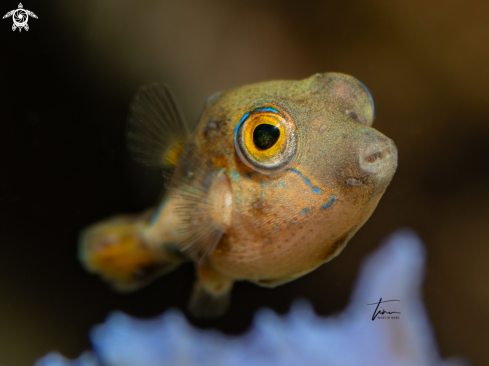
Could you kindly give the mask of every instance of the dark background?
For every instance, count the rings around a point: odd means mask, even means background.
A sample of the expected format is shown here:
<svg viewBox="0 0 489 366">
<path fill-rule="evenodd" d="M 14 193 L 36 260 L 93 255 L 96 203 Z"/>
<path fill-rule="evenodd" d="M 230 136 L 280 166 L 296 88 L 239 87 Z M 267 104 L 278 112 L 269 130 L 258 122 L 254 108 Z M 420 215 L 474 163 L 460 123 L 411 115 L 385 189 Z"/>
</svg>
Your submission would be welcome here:
<svg viewBox="0 0 489 366">
<path fill-rule="evenodd" d="M 12 18 L 0 20 L 0 364 L 7 366 L 27 365 L 54 348 L 72 358 L 89 347 L 88 331 L 94 324 L 102 322 L 111 310 L 118 309 L 140 317 L 155 316 L 170 307 L 184 308 L 193 282 L 193 267 L 188 264 L 136 294 L 119 295 L 81 268 L 76 257 L 77 233 L 86 225 L 115 213 L 139 211 L 155 203 L 163 187 L 159 172 L 145 170 L 129 159 L 125 146 L 124 130 L 129 100 L 139 85 L 153 81 L 170 82 L 189 121 L 195 121 L 208 94 L 252 82 L 281 78 L 301 79 L 318 72 L 335 71 L 353 74 L 368 86 L 377 103 L 377 119 L 374 126 L 396 142 L 399 150 L 399 168 L 379 207 L 338 258 L 303 278 L 272 290 L 241 282 L 235 287 L 230 312 L 219 321 L 197 324 L 234 333 L 246 331 L 256 308 L 267 306 L 284 313 L 296 297 L 308 298 L 321 316 L 338 312 L 345 307 L 362 259 L 396 228 L 408 226 L 416 230 L 427 245 L 428 267 L 423 294 L 443 357 L 463 355 L 475 365 L 488 365 L 489 321 L 489 210 L 489 2 L 480 0 L 411 1 L 314 1 L 259 0 L 236 1 L 76 0 L 26 1 L 22 4 L 40 17 L 29 21 L 30 31 L 11 32 Z M 17 1 L 1 1 L 1 15 L 17 7 Z"/>
</svg>

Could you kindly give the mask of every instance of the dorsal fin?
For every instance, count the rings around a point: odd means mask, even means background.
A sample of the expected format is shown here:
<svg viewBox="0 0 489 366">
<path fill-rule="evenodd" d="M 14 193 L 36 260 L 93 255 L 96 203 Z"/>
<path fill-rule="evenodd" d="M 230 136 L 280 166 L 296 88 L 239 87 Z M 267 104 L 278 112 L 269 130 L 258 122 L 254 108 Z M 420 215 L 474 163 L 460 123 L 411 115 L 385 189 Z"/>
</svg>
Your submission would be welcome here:
<svg viewBox="0 0 489 366">
<path fill-rule="evenodd" d="M 131 104 L 127 130 L 127 143 L 132 157 L 143 165 L 150 167 L 161 167 L 165 170 L 173 168 L 176 164 L 189 134 L 189 129 L 171 91 L 167 85 L 150 84 L 141 88 L 134 98 Z"/>
</svg>

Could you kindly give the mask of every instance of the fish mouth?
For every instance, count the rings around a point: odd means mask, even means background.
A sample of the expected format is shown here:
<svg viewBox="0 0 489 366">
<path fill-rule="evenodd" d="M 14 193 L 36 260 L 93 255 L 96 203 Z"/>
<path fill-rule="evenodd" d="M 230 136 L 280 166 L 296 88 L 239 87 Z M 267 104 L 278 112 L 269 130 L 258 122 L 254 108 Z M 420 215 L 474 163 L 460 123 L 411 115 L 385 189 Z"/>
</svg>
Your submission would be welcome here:
<svg viewBox="0 0 489 366">
<path fill-rule="evenodd" d="M 378 145 L 370 146 L 364 149 L 359 155 L 359 164 L 361 169 L 367 173 L 384 176 L 389 176 L 393 175 L 397 167 L 398 154 L 397 149 L 393 141 L 389 139 L 389 142 Z"/>
</svg>

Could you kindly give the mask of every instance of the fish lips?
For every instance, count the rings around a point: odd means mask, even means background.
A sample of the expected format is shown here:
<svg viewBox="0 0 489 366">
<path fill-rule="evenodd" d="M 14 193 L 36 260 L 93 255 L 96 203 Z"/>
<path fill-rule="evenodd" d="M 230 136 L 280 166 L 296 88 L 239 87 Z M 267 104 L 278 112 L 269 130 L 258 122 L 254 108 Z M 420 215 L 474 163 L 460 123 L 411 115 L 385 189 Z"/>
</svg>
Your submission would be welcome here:
<svg viewBox="0 0 489 366">
<path fill-rule="evenodd" d="M 374 180 L 379 188 L 385 188 L 391 181 L 398 165 L 398 151 L 395 143 L 391 140 L 385 137 L 383 140 L 378 143 L 365 145 L 361 147 L 358 156 L 358 165 L 363 172 L 370 176 L 370 180 Z"/>
</svg>

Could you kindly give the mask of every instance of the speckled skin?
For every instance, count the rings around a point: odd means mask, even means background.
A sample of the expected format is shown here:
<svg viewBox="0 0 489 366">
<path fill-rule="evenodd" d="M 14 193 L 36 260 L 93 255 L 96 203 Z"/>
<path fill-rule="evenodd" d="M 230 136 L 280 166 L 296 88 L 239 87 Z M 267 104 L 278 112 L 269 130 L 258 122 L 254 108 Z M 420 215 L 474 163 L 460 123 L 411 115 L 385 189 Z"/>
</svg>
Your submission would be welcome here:
<svg viewBox="0 0 489 366">
<path fill-rule="evenodd" d="M 263 286 L 275 286 L 301 276 L 338 255 L 350 239 L 371 215 L 392 178 L 397 166 L 397 149 L 391 140 L 371 127 L 374 117 L 373 101 L 367 89 L 354 77 L 336 73 L 317 74 L 301 81 L 274 81 L 244 86 L 215 95 L 210 98 L 180 158 L 163 201 L 150 221 L 146 220 L 140 227 L 143 243 L 156 262 L 179 263 L 190 258 L 197 263 L 197 281 L 192 300 L 194 313 L 198 315 L 216 315 L 224 311 L 227 305 L 222 303 L 219 311 L 202 310 L 203 294 L 217 300 L 229 293 L 234 280 L 248 280 Z M 295 124 L 297 141 L 295 157 L 277 173 L 263 174 L 246 165 L 237 153 L 235 143 L 236 127 L 247 112 L 269 106 L 288 116 Z M 201 241 L 188 238 L 207 227 L 211 228 Z M 107 274 L 105 264 L 90 270 Z"/>
<path fill-rule="evenodd" d="M 192 141 L 203 158 L 211 161 L 214 166 L 223 167 L 229 180 L 232 194 L 232 209 L 231 222 L 208 261 L 221 275 L 234 279 L 244 279 L 271 286 L 286 282 L 310 271 L 339 254 L 348 241 L 370 216 L 391 180 L 397 165 L 397 152 L 392 141 L 371 127 L 374 112 L 368 92 L 355 78 L 346 75 L 329 73 L 316 75 L 301 81 L 275 81 L 245 86 L 228 91 L 208 103 L 192 136 Z M 246 112 L 262 106 L 273 106 L 288 113 L 296 123 L 298 140 L 296 156 L 284 170 L 275 174 L 267 175 L 254 171 L 242 163 L 235 150 L 234 135 L 237 123 Z M 361 168 L 361 162 L 364 152 L 386 149 L 390 150 L 382 169 L 374 174 Z M 355 187 L 346 183 L 351 177 L 362 183 Z M 329 208 L 323 208 L 333 197 L 338 198 Z M 308 185 L 303 177 L 310 181 Z"/>
</svg>

